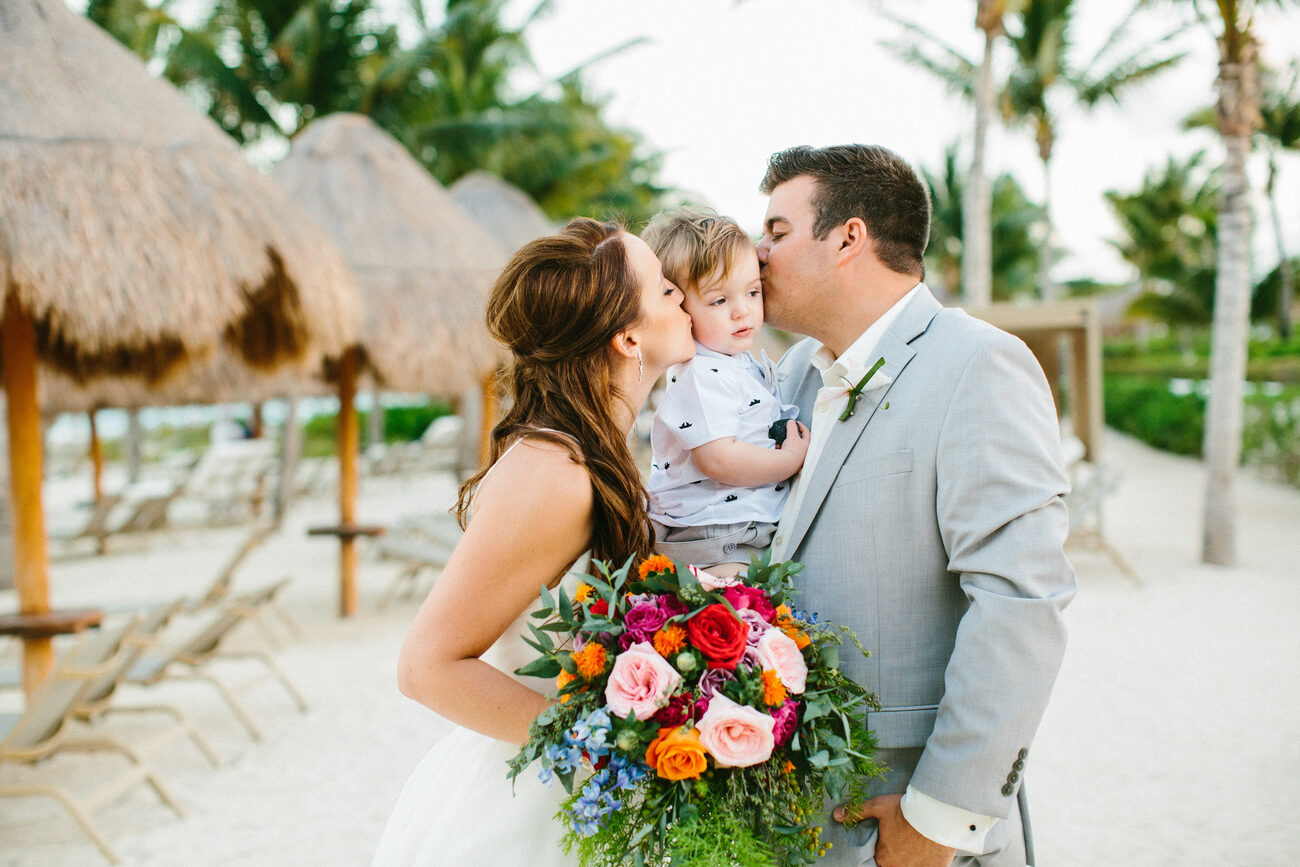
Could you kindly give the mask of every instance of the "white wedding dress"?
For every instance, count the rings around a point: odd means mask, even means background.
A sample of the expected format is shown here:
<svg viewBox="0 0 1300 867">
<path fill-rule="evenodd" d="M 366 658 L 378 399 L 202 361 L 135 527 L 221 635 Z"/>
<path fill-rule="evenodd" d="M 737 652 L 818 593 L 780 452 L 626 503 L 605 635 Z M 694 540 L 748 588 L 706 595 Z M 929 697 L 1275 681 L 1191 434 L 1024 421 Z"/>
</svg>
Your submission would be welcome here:
<svg viewBox="0 0 1300 867">
<path fill-rule="evenodd" d="M 535 764 L 512 781 L 507 778 L 507 762 L 519 752 L 515 746 L 458 726 L 433 746 L 413 772 L 400 795 L 381 840 L 373 863 L 374 867 L 431 867 L 438 864 L 448 867 L 574 867 L 578 859 L 565 855 L 560 846 L 564 828 L 556 817 L 566 793 L 557 780 L 549 786 L 539 781 Z M 552 692 L 555 683 L 549 679 L 520 677 L 513 671 L 536 658 L 537 652 L 524 643 L 529 613 L 539 606 L 530 605 L 480 659 L 540 693 Z M 561 583 L 571 594 L 589 560 L 585 555 L 574 564 Z"/>
</svg>

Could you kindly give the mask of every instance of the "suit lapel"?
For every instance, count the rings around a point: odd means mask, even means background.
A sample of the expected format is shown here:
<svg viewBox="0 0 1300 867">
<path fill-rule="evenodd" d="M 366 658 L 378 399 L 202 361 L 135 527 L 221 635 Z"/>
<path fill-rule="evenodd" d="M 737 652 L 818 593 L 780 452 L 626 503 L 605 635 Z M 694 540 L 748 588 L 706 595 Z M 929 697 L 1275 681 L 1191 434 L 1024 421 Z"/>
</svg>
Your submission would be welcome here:
<svg viewBox="0 0 1300 867">
<path fill-rule="evenodd" d="M 891 377 L 888 387 L 864 392 L 858 402 L 854 414 L 845 421 L 839 421 L 837 415 L 830 415 L 827 420 L 831 427 L 786 542 L 785 551 L 793 555 L 809 529 L 848 455 L 916 353 L 910 344 L 913 339 L 924 332 L 933 318 L 942 308 L 926 287 L 922 287 L 888 331 L 884 334 L 866 366 L 873 364 L 878 357 L 886 360 L 879 372 Z"/>
</svg>

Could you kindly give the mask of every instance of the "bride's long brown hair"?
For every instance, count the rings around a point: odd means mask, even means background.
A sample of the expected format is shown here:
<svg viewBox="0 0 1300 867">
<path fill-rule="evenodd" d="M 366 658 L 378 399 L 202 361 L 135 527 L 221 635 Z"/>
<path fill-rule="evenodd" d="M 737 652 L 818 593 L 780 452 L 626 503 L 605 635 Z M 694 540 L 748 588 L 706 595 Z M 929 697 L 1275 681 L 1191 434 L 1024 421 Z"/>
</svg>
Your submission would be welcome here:
<svg viewBox="0 0 1300 867">
<path fill-rule="evenodd" d="M 487 324 L 492 336 L 512 351 L 505 382 L 513 403 L 492 432 L 488 467 L 521 435 L 552 441 L 567 448 L 575 461 L 586 466 L 594 491 L 592 555 L 619 565 L 630 556 L 649 557 L 654 538 L 646 510 L 646 492 L 623 432 L 614 415 L 615 401 L 629 401 L 614 382 L 613 337 L 641 320 L 640 291 L 616 223 L 576 218 L 558 233 L 526 243 L 513 257 L 492 288 L 487 307 Z M 460 486 L 456 514 L 463 528 L 467 524 L 471 494 L 486 472 L 482 470 Z"/>
</svg>

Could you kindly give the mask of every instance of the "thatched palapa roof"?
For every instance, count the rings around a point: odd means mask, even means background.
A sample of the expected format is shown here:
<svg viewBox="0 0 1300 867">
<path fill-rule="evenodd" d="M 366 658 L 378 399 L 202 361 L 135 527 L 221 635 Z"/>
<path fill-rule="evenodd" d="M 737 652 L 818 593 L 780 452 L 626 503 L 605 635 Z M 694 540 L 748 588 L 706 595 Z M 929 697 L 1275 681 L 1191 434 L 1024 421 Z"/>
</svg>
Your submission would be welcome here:
<svg viewBox="0 0 1300 867">
<path fill-rule="evenodd" d="M 365 312 L 358 340 L 367 364 L 384 386 L 397 390 L 455 395 L 476 382 L 496 365 L 500 350 L 485 329 L 484 312 L 487 291 L 507 259 L 503 249 L 398 142 L 363 115 L 332 114 L 315 121 L 296 137 L 289 155 L 275 168 L 275 176 L 335 238 L 357 279 Z"/>
<path fill-rule="evenodd" d="M 531 240 L 555 232 L 556 228 L 537 204 L 523 191 L 495 175 L 485 171 L 475 171 L 464 176 L 448 187 L 453 199 L 482 225 L 490 229 L 508 251 L 512 252 Z"/>
<path fill-rule="evenodd" d="M 268 366 L 307 352 L 336 353 L 348 344 L 360 312 L 352 278 L 332 242 L 281 190 L 246 164 L 236 144 L 165 82 L 150 77 L 139 60 L 59 0 L 5 0 L 0 5 L 0 290 L 11 293 L 36 324 L 41 359 L 81 381 L 98 375 L 131 374 L 158 379 L 183 358 L 207 356 L 218 343 L 253 366 Z"/>
</svg>

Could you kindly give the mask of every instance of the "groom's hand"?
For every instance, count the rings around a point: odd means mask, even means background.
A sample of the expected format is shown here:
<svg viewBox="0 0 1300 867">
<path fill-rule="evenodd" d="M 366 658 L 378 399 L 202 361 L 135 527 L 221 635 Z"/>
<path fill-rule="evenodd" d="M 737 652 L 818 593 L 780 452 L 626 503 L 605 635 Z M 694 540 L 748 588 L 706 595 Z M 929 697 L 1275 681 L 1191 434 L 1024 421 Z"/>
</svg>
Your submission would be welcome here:
<svg viewBox="0 0 1300 867">
<path fill-rule="evenodd" d="M 878 820 L 878 836 L 875 851 L 875 863 L 881 867 L 947 867 L 955 856 L 956 850 L 934 842 L 917 832 L 904 817 L 900 807 L 901 795 L 886 795 L 871 799 L 860 805 L 847 805 L 834 810 L 834 818 L 840 822 L 854 822 L 873 817 Z"/>
</svg>

